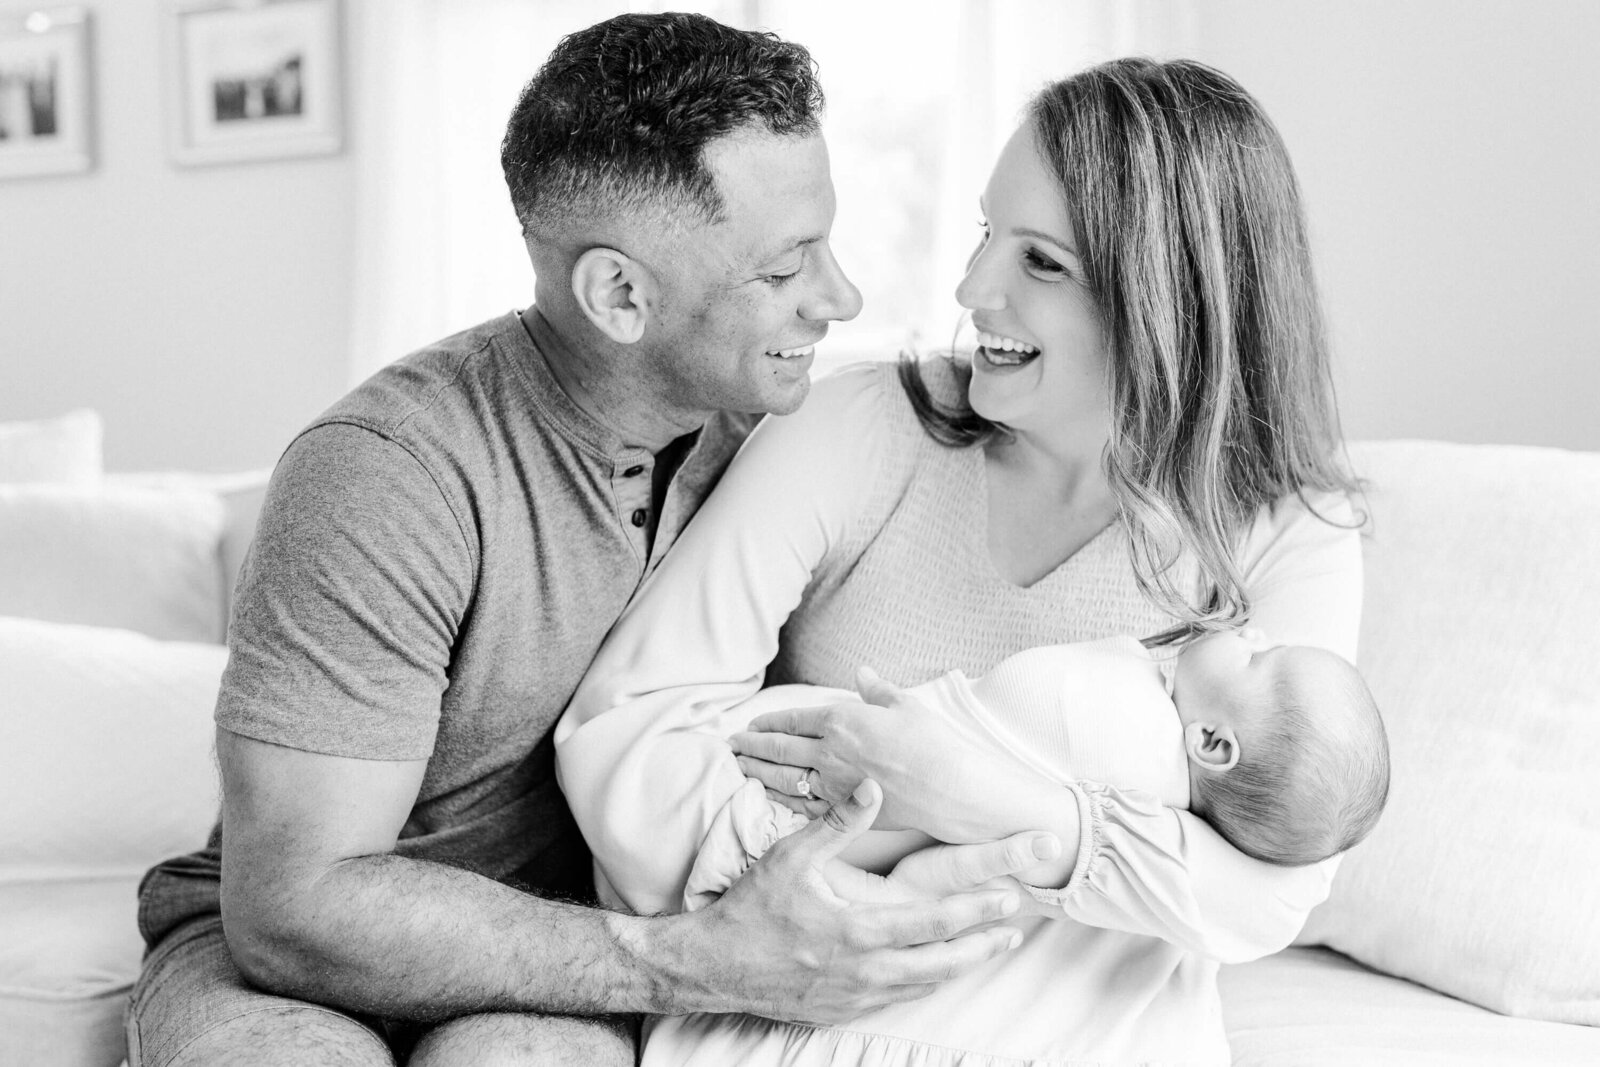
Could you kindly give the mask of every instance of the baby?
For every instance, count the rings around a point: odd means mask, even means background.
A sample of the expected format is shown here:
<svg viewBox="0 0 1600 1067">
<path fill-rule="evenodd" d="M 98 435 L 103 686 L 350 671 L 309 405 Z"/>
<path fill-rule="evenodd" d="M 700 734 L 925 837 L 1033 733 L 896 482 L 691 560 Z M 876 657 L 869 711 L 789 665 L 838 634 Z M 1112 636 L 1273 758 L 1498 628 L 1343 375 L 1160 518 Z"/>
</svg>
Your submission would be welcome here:
<svg viewBox="0 0 1600 1067">
<path fill-rule="evenodd" d="M 1368 834 L 1386 802 L 1389 778 L 1388 745 L 1381 717 L 1357 669 L 1333 653 L 1307 646 L 1270 645 L 1254 630 L 1210 634 L 1188 644 L 1176 658 L 1170 693 L 1158 665 L 1138 641 L 1129 637 L 1037 648 L 1011 656 L 976 681 L 955 671 L 907 691 L 932 708 L 969 719 L 1010 751 L 1055 777 L 1069 776 L 1152 792 L 1170 806 L 1187 808 L 1204 819 L 1238 849 L 1261 860 L 1284 865 L 1312 864 L 1351 847 Z"/>
<path fill-rule="evenodd" d="M 1189 643 L 1175 658 L 1170 689 L 1156 660 L 1132 636 L 1035 648 L 1010 656 L 979 679 L 956 670 L 905 691 L 932 714 L 944 716 L 975 735 L 975 743 L 993 742 L 1054 781 L 1085 780 L 1151 793 L 1169 807 L 1188 809 L 1205 820 L 1241 852 L 1282 866 L 1311 864 L 1348 849 L 1367 835 L 1386 803 L 1389 778 L 1388 746 L 1383 724 L 1369 691 L 1354 666 L 1331 652 L 1307 646 L 1269 645 L 1257 631 L 1248 630 L 1210 634 Z M 853 697 L 848 691 L 782 685 L 763 692 L 743 706 L 744 715 Z M 870 847 L 855 859 L 875 868 L 893 860 L 869 862 Z"/>
</svg>

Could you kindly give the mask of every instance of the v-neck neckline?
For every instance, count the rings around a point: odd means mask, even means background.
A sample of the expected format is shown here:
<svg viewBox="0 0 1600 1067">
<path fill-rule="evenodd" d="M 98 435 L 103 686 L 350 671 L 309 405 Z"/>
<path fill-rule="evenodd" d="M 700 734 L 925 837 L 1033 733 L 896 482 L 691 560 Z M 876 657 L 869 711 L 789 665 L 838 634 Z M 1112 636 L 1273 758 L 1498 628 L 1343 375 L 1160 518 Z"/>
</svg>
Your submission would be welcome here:
<svg viewBox="0 0 1600 1067">
<path fill-rule="evenodd" d="M 968 524 L 970 549 L 979 557 L 986 577 L 1023 596 L 1054 585 L 1062 575 L 1083 565 L 1079 562 L 1105 550 L 1105 541 L 1119 524 L 1115 517 L 1075 551 L 1029 585 L 1016 583 L 1001 573 L 990 548 L 990 533 L 989 480 L 985 453 L 982 447 L 975 446 L 965 450 L 971 455 L 969 461 L 975 468 L 970 475 L 974 490 L 966 495 L 970 499 L 975 510 L 974 521 Z"/>
</svg>

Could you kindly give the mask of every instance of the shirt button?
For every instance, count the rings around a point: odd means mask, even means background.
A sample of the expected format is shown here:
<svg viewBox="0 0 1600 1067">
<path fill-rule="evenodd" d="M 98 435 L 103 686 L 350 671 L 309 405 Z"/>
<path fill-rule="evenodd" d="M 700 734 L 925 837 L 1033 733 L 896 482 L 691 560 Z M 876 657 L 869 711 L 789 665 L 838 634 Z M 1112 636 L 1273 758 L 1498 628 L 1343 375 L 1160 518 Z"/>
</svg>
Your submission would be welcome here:
<svg viewBox="0 0 1600 1067">
<path fill-rule="evenodd" d="M 641 474 L 644 469 L 642 465 L 634 465 L 623 471 L 623 476 L 627 478 L 632 478 Z"/>
<path fill-rule="evenodd" d="M 647 511 L 644 509 L 636 509 L 631 516 L 631 522 L 636 527 L 642 527 L 646 524 L 647 518 Z"/>
</svg>

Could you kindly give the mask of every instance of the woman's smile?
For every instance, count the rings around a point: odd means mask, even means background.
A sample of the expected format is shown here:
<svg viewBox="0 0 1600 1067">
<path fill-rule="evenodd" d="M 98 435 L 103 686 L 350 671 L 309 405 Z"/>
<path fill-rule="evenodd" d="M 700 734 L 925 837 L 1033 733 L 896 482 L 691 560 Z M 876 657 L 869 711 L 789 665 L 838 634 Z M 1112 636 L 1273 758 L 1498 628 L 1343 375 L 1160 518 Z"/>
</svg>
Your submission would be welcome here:
<svg viewBox="0 0 1600 1067">
<path fill-rule="evenodd" d="M 1030 362 L 1041 354 L 1041 349 L 1037 346 L 1012 338 L 982 330 L 978 330 L 978 351 L 989 364 L 995 367 L 1014 367 Z"/>
</svg>

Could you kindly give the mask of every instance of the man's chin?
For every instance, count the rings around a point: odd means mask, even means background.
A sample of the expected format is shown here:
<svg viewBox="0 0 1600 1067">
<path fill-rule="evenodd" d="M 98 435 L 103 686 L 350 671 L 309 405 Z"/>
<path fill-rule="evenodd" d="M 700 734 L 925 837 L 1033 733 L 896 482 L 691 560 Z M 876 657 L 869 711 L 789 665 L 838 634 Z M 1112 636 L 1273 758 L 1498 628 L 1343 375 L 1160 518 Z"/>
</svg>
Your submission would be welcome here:
<svg viewBox="0 0 1600 1067">
<path fill-rule="evenodd" d="M 811 384 L 809 376 L 806 376 L 778 391 L 768 399 L 762 410 L 770 414 L 779 416 L 792 414 L 799 410 L 808 396 Z"/>
</svg>

